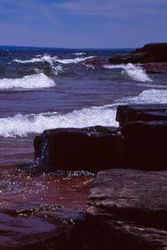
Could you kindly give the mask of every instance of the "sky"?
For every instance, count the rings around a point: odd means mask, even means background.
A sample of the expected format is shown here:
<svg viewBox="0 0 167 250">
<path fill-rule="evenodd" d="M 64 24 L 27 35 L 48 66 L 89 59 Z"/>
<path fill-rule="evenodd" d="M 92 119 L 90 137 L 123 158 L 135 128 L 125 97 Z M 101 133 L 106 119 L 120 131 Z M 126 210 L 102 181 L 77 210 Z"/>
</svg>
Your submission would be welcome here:
<svg viewBox="0 0 167 250">
<path fill-rule="evenodd" d="M 152 42 L 167 42 L 167 0 L 0 0 L 0 45 L 19 46 L 55 47 L 58 48 L 131 48 L 142 47 L 144 44 Z"/>
</svg>

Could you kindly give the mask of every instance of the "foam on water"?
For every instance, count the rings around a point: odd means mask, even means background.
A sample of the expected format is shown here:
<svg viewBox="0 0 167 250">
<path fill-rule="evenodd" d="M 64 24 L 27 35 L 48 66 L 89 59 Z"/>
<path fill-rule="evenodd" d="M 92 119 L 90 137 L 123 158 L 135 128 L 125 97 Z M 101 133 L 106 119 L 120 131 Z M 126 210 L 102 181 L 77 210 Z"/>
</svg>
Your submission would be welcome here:
<svg viewBox="0 0 167 250">
<path fill-rule="evenodd" d="M 113 125 L 117 126 L 115 119 L 116 110 L 114 109 L 102 107 L 92 107 L 91 108 L 87 108 L 77 111 L 76 109 L 72 112 L 66 114 L 62 114 L 55 112 L 49 113 L 33 114 L 21 115 L 23 114 L 18 114 L 12 117 L 0 118 L 0 136 L 6 137 L 25 136 L 29 134 L 36 133 L 41 133 L 45 130 L 48 129 L 64 127 L 75 127 L 79 128 L 91 126 L 100 125 L 106 126 Z"/>
<path fill-rule="evenodd" d="M 62 64 L 75 64 L 86 61 L 88 59 L 96 58 L 93 56 L 89 56 L 87 57 L 79 57 L 72 59 L 56 59 L 56 61 Z"/>
<path fill-rule="evenodd" d="M 152 84 L 146 83 L 148 84 L 144 83 L 146 84 L 140 83 L 138 83 L 137 86 L 145 87 L 149 88 L 160 89 L 167 89 L 167 85 L 166 85 L 162 84 L 164 85 L 160 84 Z"/>
<path fill-rule="evenodd" d="M 58 75 L 64 72 L 63 67 L 60 65 L 56 66 L 53 66 L 52 68 L 54 75 Z"/>
<path fill-rule="evenodd" d="M 72 53 L 77 56 L 81 56 L 87 54 L 84 52 L 79 52 L 75 53 Z"/>
<path fill-rule="evenodd" d="M 133 80 L 143 82 L 151 82 L 152 80 L 140 66 L 136 66 L 130 63 L 126 64 L 128 65 L 119 64 L 121 65 L 104 65 L 103 67 L 107 69 L 123 69 L 123 73 L 125 73 Z"/>
<path fill-rule="evenodd" d="M 0 79 L 0 87 L 1 91 L 3 89 L 35 89 L 44 88 L 53 87 L 56 85 L 55 82 L 44 74 L 42 73 L 38 73 L 40 74 L 36 74 L 25 76 L 21 78 L 11 79 L 13 78 L 8 78 Z"/>
<path fill-rule="evenodd" d="M 26 115 L 18 114 L 12 117 L 0 118 L 0 136 L 6 137 L 25 136 L 29 134 L 38 133 L 42 133 L 45 129 L 60 128 L 65 127 L 63 128 L 74 127 L 79 128 L 98 125 L 105 126 L 119 126 L 115 119 L 116 115 L 116 107 L 121 104 L 140 103 L 167 103 L 167 90 L 161 90 L 153 89 L 151 90 L 146 90 L 140 93 L 138 96 L 125 98 L 118 100 L 113 104 L 97 107 L 85 108 L 81 110 L 75 110 L 72 112 L 65 114 L 61 114 L 56 112 L 35 114 L 28 114 Z"/>
<path fill-rule="evenodd" d="M 56 56 L 52 57 L 51 56 L 46 54 L 47 55 L 40 56 L 30 59 L 26 60 L 14 59 L 13 62 L 22 63 L 22 64 L 29 63 L 34 63 L 43 62 L 47 62 L 52 65 L 53 65 L 53 62 L 55 62 L 57 58 Z"/>
<path fill-rule="evenodd" d="M 88 59 L 94 58 L 94 56 L 82 57 L 78 57 L 70 59 L 58 59 L 57 56 L 52 57 L 49 55 L 44 55 L 42 56 L 37 58 L 37 57 L 30 59 L 26 60 L 14 59 L 13 62 L 21 63 L 23 64 L 27 63 L 31 63 L 46 62 L 53 66 L 56 62 L 63 64 L 76 64 L 84 61 Z"/>
<path fill-rule="evenodd" d="M 162 90 L 158 89 L 148 89 L 150 90 L 145 90 L 141 92 L 138 96 L 126 98 L 123 99 L 123 102 L 132 103 L 156 103 L 160 104 L 167 103 L 167 90 L 161 89 Z"/>
</svg>

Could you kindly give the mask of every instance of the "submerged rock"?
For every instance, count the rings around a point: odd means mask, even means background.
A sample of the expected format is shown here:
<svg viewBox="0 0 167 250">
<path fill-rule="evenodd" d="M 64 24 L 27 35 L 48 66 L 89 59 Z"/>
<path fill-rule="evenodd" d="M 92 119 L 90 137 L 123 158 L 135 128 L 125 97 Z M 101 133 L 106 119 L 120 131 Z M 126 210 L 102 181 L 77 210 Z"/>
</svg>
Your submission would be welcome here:
<svg viewBox="0 0 167 250">
<path fill-rule="evenodd" d="M 22 209 L 16 210 L 13 208 L 3 210 L 0 215 L 1 229 L 2 227 L 0 238 L 0 249 L 5 250 L 9 249 L 12 250 L 48 250 L 50 249 L 65 250 L 69 249 L 69 245 L 70 246 L 77 250 L 76 246 L 77 242 L 71 241 L 70 237 L 77 223 L 82 223 L 85 218 L 85 211 L 71 209 L 65 208 L 59 208 L 55 206 L 36 206 L 36 208 L 34 203 L 34 208 L 28 209 Z"/>
<path fill-rule="evenodd" d="M 34 140 L 35 154 L 35 158 L 42 158 L 45 165 L 51 166 L 55 169 L 72 170 L 86 170 L 94 172 L 104 169 L 118 166 L 120 163 L 120 154 L 121 136 L 117 128 L 96 126 L 82 129 L 73 128 L 63 129 L 56 129 L 44 131 L 42 135 L 36 136 Z M 39 159 L 40 163 L 42 161 Z"/>
</svg>

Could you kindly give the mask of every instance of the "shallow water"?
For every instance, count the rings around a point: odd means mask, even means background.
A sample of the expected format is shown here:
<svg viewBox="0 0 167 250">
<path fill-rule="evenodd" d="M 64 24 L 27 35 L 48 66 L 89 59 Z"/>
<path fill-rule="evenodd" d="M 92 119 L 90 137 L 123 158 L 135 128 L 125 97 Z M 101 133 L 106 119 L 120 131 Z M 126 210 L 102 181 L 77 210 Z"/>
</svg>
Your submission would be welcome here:
<svg viewBox="0 0 167 250">
<path fill-rule="evenodd" d="M 15 167 L 5 167 L 0 169 L 0 249 L 5 249 L 5 247 L 11 247 L 11 249 L 15 249 L 19 248 L 24 249 L 26 245 L 34 244 L 34 242 L 38 242 L 39 239 L 45 239 L 48 233 L 50 236 L 52 233 L 57 231 L 58 224 L 63 220 L 68 222 L 72 220 L 73 216 L 78 214 L 86 208 L 86 202 L 90 186 L 94 178 L 93 176 L 63 177 L 59 177 L 53 174 L 44 174 L 37 176 L 33 176 Z"/>
</svg>

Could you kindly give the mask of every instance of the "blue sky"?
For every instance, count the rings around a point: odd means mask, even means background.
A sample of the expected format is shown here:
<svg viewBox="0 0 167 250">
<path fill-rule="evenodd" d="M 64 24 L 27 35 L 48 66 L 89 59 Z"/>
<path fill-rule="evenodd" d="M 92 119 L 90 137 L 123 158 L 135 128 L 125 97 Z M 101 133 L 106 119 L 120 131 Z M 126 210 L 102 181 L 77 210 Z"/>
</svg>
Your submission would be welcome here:
<svg viewBox="0 0 167 250">
<path fill-rule="evenodd" d="M 143 44 L 151 42 L 167 42 L 167 0 L 24 0 L 0 0 L 0 45 L 14 45 L 31 46 L 75 48 L 122 48 L 141 47 Z"/>
</svg>

